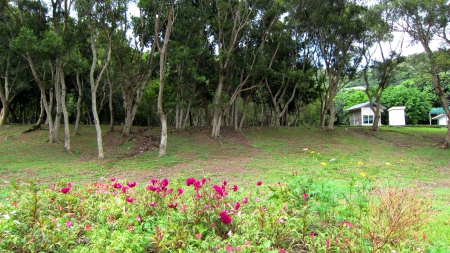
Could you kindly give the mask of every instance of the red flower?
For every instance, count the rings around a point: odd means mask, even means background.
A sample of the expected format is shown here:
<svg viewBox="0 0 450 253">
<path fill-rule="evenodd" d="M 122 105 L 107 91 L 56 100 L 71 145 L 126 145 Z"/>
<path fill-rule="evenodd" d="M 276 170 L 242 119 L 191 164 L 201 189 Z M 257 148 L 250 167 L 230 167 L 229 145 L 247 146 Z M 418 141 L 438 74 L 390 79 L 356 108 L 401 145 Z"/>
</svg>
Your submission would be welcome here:
<svg viewBox="0 0 450 253">
<path fill-rule="evenodd" d="M 128 187 L 132 188 L 136 186 L 136 182 L 135 181 L 133 182 L 127 182 Z"/>
<path fill-rule="evenodd" d="M 224 179 L 223 185 L 226 186 L 227 185 L 227 181 L 225 180 Z"/>
<path fill-rule="evenodd" d="M 90 225 L 86 225 L 85 228 L 86 231 L 88 231 L 92 228 L 91 227 Z"/>
<path fill-rule="evenodd" d="M 149 185 L 145 188 L 148 190 L 152 191 L 156 191 L 158 189 L 156 187 L 152 185 Z"/>
<path fill-rule="evenodd" d="M 187 178 L 186 181 L 186 185 L 188 186 L 193 185 L 196 180 L 194 179 L 196 178 Z"/>
<path fill-rule="evenodd" d="M 176 201 L 175 203 L 171 203 L 167 206 L 170 208 L 176 208 L 178 204 L 177 203 Z"/>
<path fill-rule="evenodd" d="M 156 179 L 151 179 L 150 181 L 154 186 L 157 182 L 158 184 L 158 180 Z"/>
<path fill-rule="evenodd" d="M 112 178 L 111 177 L 110 182 L 115 182 L 116 180 L 116 178 Z"/>
<path fill-rule="evenodd" d="M 201 181 L 202 184 L 205 184 L 207 180 L 206 178 L 202 178 Z"/>
<path fill-rule="evenodd" d="M 60 191 L 64 194 L 67 194 L 70 190 L 72 188 L 66 187 L 63 188 L 62 187 Z"/>
<path fill-rule="evenodd" d="M 117 183 L 113 184 L 113 187 L 117 189 L 120 188 L 122 188 L 122 185 L 120 183 Z"/>
<path fill-rule="evenodd" d="M 133 203 L 134 199 L 127 196 L 125 199 L 127 202 L 132 203 Z"/>
<path fill-rule="evenodd" d="M 177 191 L 178 191 L 178 195 L 179 195 L 183 194 L 184 190 L 182 188 L 178 188 Z"/>
<path fill-rule="evenodd" d="M 263 184 L 261 183 L 263 182 L 259 181 L 256 183 L 258 187 L 259 186 Z"/>
<path fill-rule="evenodd" d="M 235 192 L 238 190 L 238 186 L 236 185 L 234 185 L 232 189 L 233 189 L 234 193 Z"/>
<path fill-rule="evenodd" d="M 126 193 L 128 188 L 124 186 L 123 188 L 122 186 L 122 193 Z"/>
<path fill-rule="evenodd" d="M 219 213 L 221 221 L 225 224 L 228 224 L 232 222 L 232 220 L 230 216 L 228 215 L 226 211 L 222 211 Z"/>
</svg>

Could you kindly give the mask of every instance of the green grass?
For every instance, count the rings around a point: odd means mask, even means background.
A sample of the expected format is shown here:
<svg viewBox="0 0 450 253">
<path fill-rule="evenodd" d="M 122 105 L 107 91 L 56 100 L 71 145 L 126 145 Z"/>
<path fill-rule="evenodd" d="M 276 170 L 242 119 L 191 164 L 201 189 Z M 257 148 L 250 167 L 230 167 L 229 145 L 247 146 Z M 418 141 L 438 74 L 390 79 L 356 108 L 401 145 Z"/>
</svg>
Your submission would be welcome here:
<svg viewBox="0 0 450 253">
<path fill-rule="evenodd" d="M 437 148 L 437 144 L 444 139 L 446 128 L 408 127 L 381 127 L 381 132 L 371 132 L 368 128 L 348 127 L 336 127 L 334 132 L 328 132 L 321 129 L 308 127 L 285 127 L 245 128 L 240 136 L 248 141 L 243 142 L 224 133 L 220 140 L 210 139 L 208 130 L 197 128 L 191 128 L 169 134 L 167 156 L 158 158 L 158 150 L 145 152 L 126 158 L 122 156 L 130 149 L 135 148 L 135 142 L 124 142 L 108 154 L 106 159 L 102 161 L 96 159 L 95 131 L 93 126 L 82 126 L 81 135 L 72 138 L 73 155 L 63 152 L 63 144 L 48 144 L 48 131 L 37 131 L 25 134 L 20 133 L 31 126 L 0 126 L 0 195 L 4 195 L 8 185 L 5 181 L 20 179 L 38 178 L 44 182 L 63 180 L 78 181 L 94 181 L 104 177 L 116 175 L 133 178 L 139 181 L 147 181 L 151 177 L 190 177 L 211 176 L 215 180 L 224 179 L 237 182 L 245 187 L 252 187 L 258 179 L 268 183 L 289 181 L 294 173 L 304 174 L 328 182 L 341 190 L 348 186 L 351 178 L 359 177 L 363 172 L 381 185 L 416 185 L 425 191 L 432 192 L 434 214 L 425 230 L 430 241 L 438 243 L 450 242 L 450 150 Z M 149 134 L 159 136 L 159 130 L 154 128 Z M 113 133 L 115 138 L 121 138 L 120 129 Z"/>
</svg>

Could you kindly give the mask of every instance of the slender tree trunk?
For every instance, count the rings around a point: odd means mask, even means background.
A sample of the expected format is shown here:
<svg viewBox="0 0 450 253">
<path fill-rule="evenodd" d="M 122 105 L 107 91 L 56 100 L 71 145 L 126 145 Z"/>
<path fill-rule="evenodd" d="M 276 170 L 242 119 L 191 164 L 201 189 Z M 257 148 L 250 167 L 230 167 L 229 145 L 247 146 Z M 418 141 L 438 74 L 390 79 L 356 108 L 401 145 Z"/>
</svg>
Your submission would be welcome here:
<svg viewBox="0 0 450 253">
<path fill-rule="evenodd" d="M 53 138 L 56 143 L 59 143 L 59 131 L 61 123 L 61 84 L 60 86 L 61 78 L 61 74 L 59 70 L 60 60 L 58 59 L 55 65 L 55 69 L 54 70 L 55 72 L 53 80 L 54 82 L 54 93 L 56 105 L 56 111 L 53 129 Z"/>
<path fill-rule="evenodd" d="M 75 135 L 79 134 L 79 128 L 81 113 L 81 107 L 83 96 L 83 86 L 84 86 L 82 82 L 80 82 L 79 75 L 78 71 L 76 74 L 76 82 L 78 93 L 78 97 L 76 105 L 76 117 L 73 135 L 75 136 Z"/>
<path fill-rule="evenodd" d="M 64 145 L 64 150 L 67 152 L 71 153 L 70 134 L 68 113 L 66 105 L 66 87 L 64 73 L 62 69 L 61 68 L 63 67 L 61 63 L 60 69 L 61 91 L 61 102 L 63 115 L 64 123 L 64 134 L 65 138 Z"/>
<path fill-rule="evenodd" d="M 8 116 L 9 116 L 10 112 L 10 105 L 9 101 L 2 101 L 3 108 L 1 109 L 0 118 L 0 125 L 6 125 Z"/>
<path fill-rule="evenodd" d="M 251 94 L 250 94 L 248 95 L 247 95 L 244 101 L 244 104 L 242 116 L 239 124 L 239 129 L 237 130 L 242 131 L 242 128 L 246 120 L 246 114 L 248 107 L 249 101 L 250 103 Z"/>
<path fill-rule="evenodd" d="M 168 16 L 166 29 L 162 49 L 159 50 L 160 58 L 160 79 L 159 77 L 160 83 L 158 97 L 157 106 L 158 114 L 160 119 L 161 125 L 161 140 L 159 148 L 159 156 L 161 157 L 166 155 L 167 145 L 167 120 L 163 110 L 163 104 L 162 106 L 163 99 L 163 95 L 165 76 L 166 53 L 172 26 L 173 19 L 173 15 L 174 1 L 172 1 L 170 7 L 168 11 Z M 159 28 L 155 22 L 155 37 L 157 39 Z M 159 41 L 158 43 L 158 49 L 159 47 Z M 158 18 L 155 19 L 158 20 Z"/>
<path fill-rule="evenodd" d="M 109 101 L 110 119 L 110 132 L 114 132 L 115 120 L 114 116 L 113 99 L 113 86 L 112 82 L 109 82 Z"/>
<path fill-rule="evenodd" d="M 222 70 L 219 76 L 219 83 L 216 89 L 214 97 L 214 113 L 212 121 L 212 132 L 211 137 L 216 138 L 218 138 L 220 134 L 220 130 L 222 117 L 222 115 L 221 96 L 225 77 Z"/>
</svg>

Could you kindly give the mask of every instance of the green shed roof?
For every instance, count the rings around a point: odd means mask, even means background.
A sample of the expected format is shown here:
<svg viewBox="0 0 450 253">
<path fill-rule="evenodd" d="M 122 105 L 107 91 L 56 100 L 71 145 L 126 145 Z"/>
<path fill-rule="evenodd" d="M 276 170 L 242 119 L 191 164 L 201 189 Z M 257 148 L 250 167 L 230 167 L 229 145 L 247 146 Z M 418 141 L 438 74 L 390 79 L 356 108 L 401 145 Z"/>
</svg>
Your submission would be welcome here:
<svg viewBox="0 0 450 253">
<path fill-rule="evenodd" d="M 441 107 L 439 108 L 431 108 L 431 111 L 430 109 L 429 114 L 443 114 L 445 113 L 443 108 Z M 450 105 L 449 108 L 450 110 Z"/>
</svg>

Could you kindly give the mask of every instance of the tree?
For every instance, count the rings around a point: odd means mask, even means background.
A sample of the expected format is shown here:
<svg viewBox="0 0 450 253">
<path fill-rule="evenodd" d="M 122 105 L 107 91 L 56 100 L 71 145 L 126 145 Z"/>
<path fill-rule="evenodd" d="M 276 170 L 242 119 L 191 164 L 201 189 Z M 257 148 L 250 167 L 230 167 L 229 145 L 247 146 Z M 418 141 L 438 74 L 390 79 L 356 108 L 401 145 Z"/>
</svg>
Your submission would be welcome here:
<svg viewBox="0 0 450 253">
<path fill-rule="evenodd" d="M 320 55 L 319 61 L 324 64 L 327 75 L 328 84 L 323 88 L 327 97 L 327 106 L 322 109 L 329 110 L 330 117 L 327 129 L 332 132 L 334 126 L 335 116 L 334 99 L 339 91 L 345 86 L 345 82 L 340 81 L 345 76 L 351 78 L 354 74 L 361 59 L 361 51 L 358 45 L 367 29 L 366 24 L 363 19 L 367 8 L 363 6 L 358 5 L 356 1 L 341 0 L 337 1 L 331 0 L 325 1 L 315 1 L 311 6 L 313 9 L 307 17 L 310 24 L 310 33 L 315 39 L 316 44 L 319 49 Z"/>
<path fill-rule="evenodd" d="M 97 108 L 97 91 L 103 76 L 111 60 L 112 42 L 112 36 L 115 30 L 123 18 L 126 11 L 126 5 L 120 1 L 108 1 L 98 0 L 96 1 L 81 1 L 77 2 L 78 18 L 80 20 L 86 19 L 90 32 L 90 36 L 92 59 L 89 76 L 89 81 L 91 89 L 92 109 L 97 138 L 98 154 L 98 159 L 102 159 L 104 158 L 102 134 Z M 98 47 L 103 39 L 106 43 L 106 52 L 103 59 L 98 59 Z M 97 68 L 99 68 L 100 72 L 97 72 Z"/>
<path fill-rule="evenodd" d="M 434 0 L 417 1 L 415 0 L 397 0 L 392 2 L 394 8 L 396 13 L 395 19 L 398 27 L 407 33 L 417 42 L 421 44 L 429 60 L 429 71 L 434 89 L 441 102 L 443 108 L 448 118 L 450 118 L 450 112 L 448 100 L 446 97 L 441 80 L 441 76 L 439 63 L 437 60 L 436 53 L 432 51 L 430 44 L 435 36 L 439 36 L 445 39 L 448 38 L 448 29 L 446 29 L 449 21 L 448 16 L 449 5 L 448 1 Z M 450 121 L 448 122 L 448 129 L 442 146 L 445 148 L 449 148 L 450 138 Z"/>
</svg>

